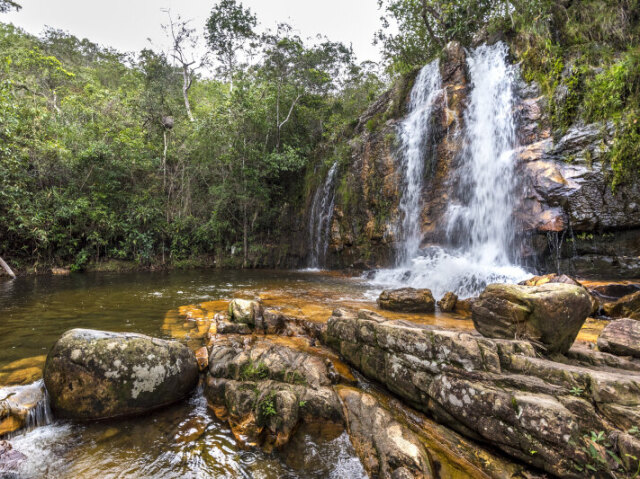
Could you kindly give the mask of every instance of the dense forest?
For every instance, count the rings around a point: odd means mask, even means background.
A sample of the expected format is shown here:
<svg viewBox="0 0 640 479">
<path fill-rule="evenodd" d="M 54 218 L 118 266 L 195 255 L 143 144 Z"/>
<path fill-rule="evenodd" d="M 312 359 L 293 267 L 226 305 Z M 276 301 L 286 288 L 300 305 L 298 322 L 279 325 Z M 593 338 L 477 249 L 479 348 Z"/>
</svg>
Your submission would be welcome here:
<svg viewBox="0 0 640 479">
<path fill-rule="evenodd" d="M 326 38 L 302 39 L 291 25 L 281 24 L 274 30 L 263 29 L 252 12 L 235 0 L 215 2 L 209 19 L 186 20 L 167 12 L 166 34 L 173 47 L 168 51 L 147 50 L 124 54 L 50 27 L 37 38 L 10 24 L 0 24 L 0 255 L 20 266 L 66 265 L 78 270 L 111 259 L 131 261 L 138 265 L 181 265 L 216 261 L 218 266 L 251 266 L 251 257 L 282 240 L 283 216 L 303 207 L 316 174 L 337 160 L 348 160 L 345 150 L 361 114 L 391 84 L 440 54 L 447 43 L 454 40 L 468 47 L 497 38 L 506 40 L 527 81 L 536 81 L 547 98 L 555 133 L 560 134 L 575 122 L 614 122 L 615 136 L 606 153 L 611 167 L 610 188 L 635 180 L 640 170 L 640 41 L 640 3 L 636 0 L 443 0 L 378 0 L 383 27 L 373 40 L 382 48 L 384 64 L 358 63 L 350 47 Z M 21 7 L 12 1 L 0 0 L 0 13 Z"/>
</svg>

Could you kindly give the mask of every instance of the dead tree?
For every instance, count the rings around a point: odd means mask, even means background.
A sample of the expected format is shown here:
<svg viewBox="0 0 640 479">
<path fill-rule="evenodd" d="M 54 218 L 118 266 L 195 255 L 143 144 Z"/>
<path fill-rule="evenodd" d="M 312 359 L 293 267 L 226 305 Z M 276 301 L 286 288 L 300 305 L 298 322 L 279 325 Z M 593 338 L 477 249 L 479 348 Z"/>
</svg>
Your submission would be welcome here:
<svg viewBox="0 0 640 479">
<path fill-rule="evenodd" d="M 183 20 L 179 15 L 174 22 L 170 10 L 166 10 L 169 20 L 169 25 L 162 25 L 163 29 L 167 32 L 171 39 L 172 43 L 171 57 L 180 65 L 183 81 L 182 92 L 187 115 L 190 121 L 194 121 L 189 100 L 188 93 L 198 70 L 209 65 L 209 58 L 206 53 L 197 60 L 196 54 L 199 38 L 196 34 L 196 29 L 189 27 L 190 20 Z"/>
</svg>

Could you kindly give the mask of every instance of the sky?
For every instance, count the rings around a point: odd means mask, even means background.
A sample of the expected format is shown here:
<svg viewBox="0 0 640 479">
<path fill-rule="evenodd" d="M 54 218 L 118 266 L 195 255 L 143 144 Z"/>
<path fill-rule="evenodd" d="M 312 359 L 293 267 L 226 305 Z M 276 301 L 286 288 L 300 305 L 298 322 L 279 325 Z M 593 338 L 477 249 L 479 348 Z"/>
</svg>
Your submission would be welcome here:
<svg viewBox="0 0 640 479">
<path fill-rule="evenodd" d="M 157 49 L 166 50 L 167 42 L 160 25 L 167 22 L 167 15 L 162 9 L 170 9 L 173 15 L 179 14 L 185 19 L 193 19 L 193 25 L 201 32 L 207 17 L 216 1 L 210 0 L 16 0 L 23 6 L 22 10 L 0 16 L 0 21 L 13 23 L 31 33 L 38 34 L 47 26 L 65 30 L 79 37 L 85 37 L 98 44 L 113 47 L 122 52 L 136 51 L 153 46 Z M 311 37 L 321 33 L 333 40 L 351 44 L 359 60 L 380 61 L 379 49 L 371 44 L 375 33 L 380 27 L 380 12 L 377 7 L 377 0 L 242 0 L 243 5 L 250 7 L 263 27 L 274 27 L 279 22 L 287 22 L 293 25 L 302 37 Z"/>
</svg>

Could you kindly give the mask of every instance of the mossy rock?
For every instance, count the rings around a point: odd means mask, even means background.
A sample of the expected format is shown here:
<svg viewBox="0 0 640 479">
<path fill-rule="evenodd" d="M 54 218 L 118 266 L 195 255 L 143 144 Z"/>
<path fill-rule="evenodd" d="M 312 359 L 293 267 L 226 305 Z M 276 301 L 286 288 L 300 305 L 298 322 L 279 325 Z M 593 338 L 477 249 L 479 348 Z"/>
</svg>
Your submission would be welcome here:
<svg viewBox="0 0 640 479">
<path fill-rule="evenodd" d="M 199 369 L 194 353 L 186 346 L 176 341 L 167 341 L 138 334 L 107 332 L 83 329 L 74 329 L 65 333 L 54 345 L 47 358 L 44 371 L 45 384 L 50 397 L 52 410 L 57 417 L 81 420 L 92 420 L 139 414 L 177 401 L 188 395 L 198 385 Z"/>
</svg>

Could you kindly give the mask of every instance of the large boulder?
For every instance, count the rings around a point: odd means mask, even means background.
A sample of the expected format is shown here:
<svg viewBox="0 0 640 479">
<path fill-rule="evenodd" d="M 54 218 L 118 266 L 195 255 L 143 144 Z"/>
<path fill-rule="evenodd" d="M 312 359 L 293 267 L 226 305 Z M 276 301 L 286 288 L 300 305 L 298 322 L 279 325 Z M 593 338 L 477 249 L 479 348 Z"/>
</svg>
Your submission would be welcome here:
<svg viewBox="0 0 640 479">
<path fill-rule="evenodd" d="M 549 283 L 539 286 L 529 286 L 502 284 L 490 284 L 474 303 L 472 309 L 472 318 L 476 329 L 485 337 L 494 338 L 531 340 L 544 348 L 547 353 L 564 353 L 568 351 L 575 340 L 582 326 L 592 310 L 591 297 L 585 289 L 574 285 L 559 283 Z"/>
<path fill-rule="evenodd" d="M 435 311 L 435 301 L 430 289 L 425 289 L 403 288 L 394 290 L 386 290 L 381 293 L 378 299 L 378 304 L 381 309 L 400 312 L 421 313 L 430 313 Z"/>
<path fill-rule="evenodd" d="M 614 318 L 625 317 L 633 319 L 640 320 L 640 291 L 639 291 L 632 294 L 630 294 L 621 298 L 617 301 L 610 303 L 606 303 L 603 308 L 606 315 Z"/>
<path fill-rule="evenodd" d="M 166 341 L 138 334 L 109 332 L 81 329 L 67 331 L 55 344 L 45 361 L 44 378 L 54 414 L 59 417 L 81 420 L 92 420 L 137 414 L 175 402 L 187 396 L 197 384 L 199 375 L 198 366 L 194 353 L 186 346 L 176 341 Z"/>
<path fill-rule="evenodd" d="M 636 320 L 626 318 L 614 321 L 608 324 L 602 332 L 598 339 L 598 347 L 601 351 L 623 356 L 632 356 L 640 359 L 640 322 Z"/>
</svg>

